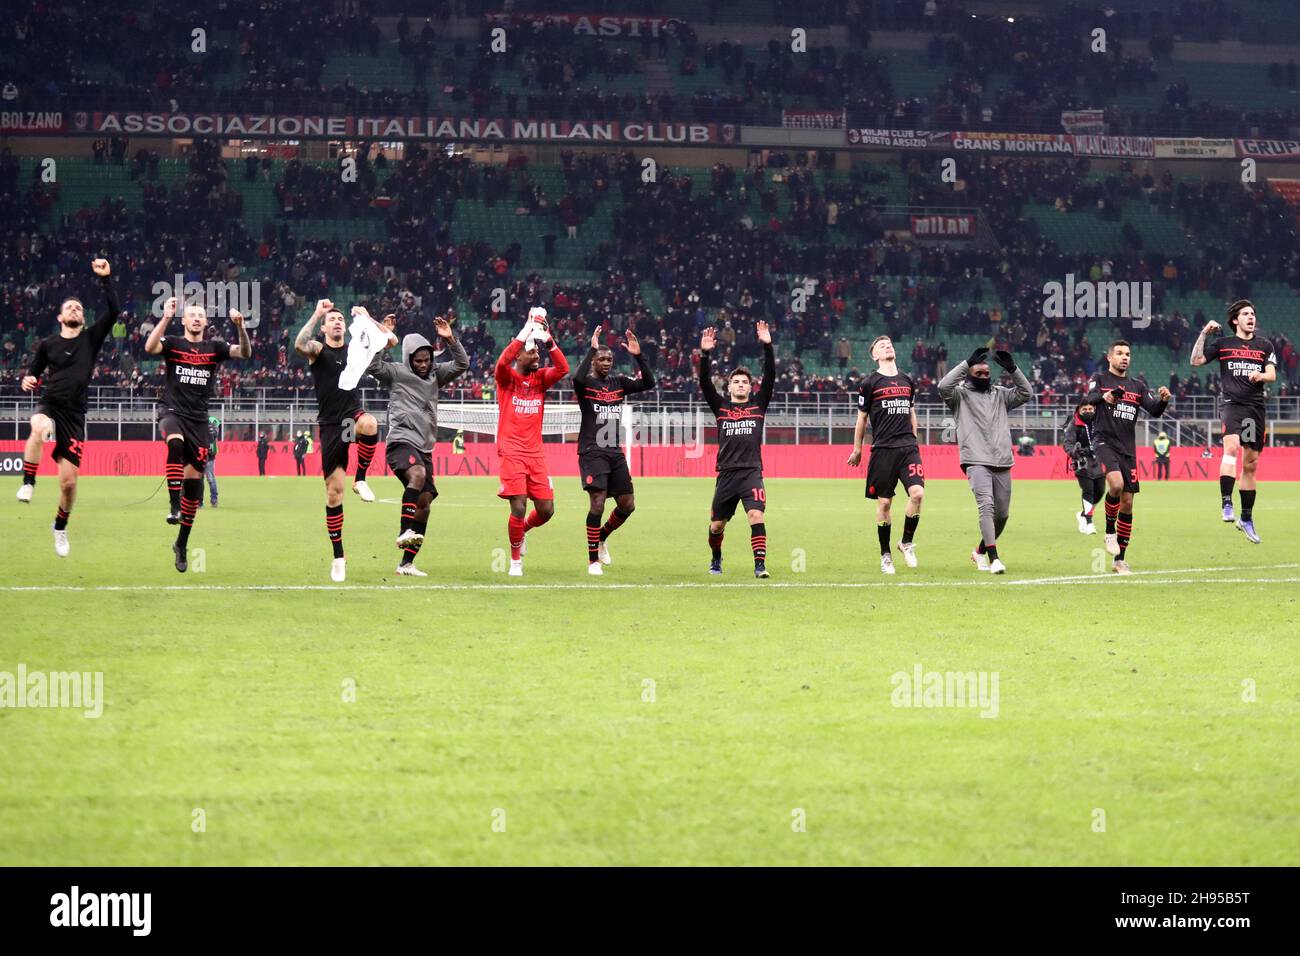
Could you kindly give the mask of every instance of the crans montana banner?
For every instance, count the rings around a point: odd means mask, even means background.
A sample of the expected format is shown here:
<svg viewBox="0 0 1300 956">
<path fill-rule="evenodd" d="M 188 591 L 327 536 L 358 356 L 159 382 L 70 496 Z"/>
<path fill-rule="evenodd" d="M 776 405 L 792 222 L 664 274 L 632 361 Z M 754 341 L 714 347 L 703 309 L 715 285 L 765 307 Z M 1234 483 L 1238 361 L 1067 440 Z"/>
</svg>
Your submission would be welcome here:
<svg viewBox="0 0 1300 956">
<path fill-rule="evenodd" d="M 96 112 L 88 132 L 96 135 L 179 136 L 208 135 L 244 138 L 301 139 L 324 138 L 352 138 L 385 140 L 488 141 L 572 141 L 621 143 L 730 144 L 737 141 L 737 127 L 729 124 L 607 121 L 586 121 L 422 116 L 418 117 L 336 117 L 265 114 Z"/>
<path fill-rule="evenodd" d="M 952 132 L 951 146 L 956 149 L 983 152 L 1020 154 L 1061 154 L 1072 155 L 1074 151 L 1074 136 L 1062 134 L 1001 133 L 980 131 Z"/>
</svg>

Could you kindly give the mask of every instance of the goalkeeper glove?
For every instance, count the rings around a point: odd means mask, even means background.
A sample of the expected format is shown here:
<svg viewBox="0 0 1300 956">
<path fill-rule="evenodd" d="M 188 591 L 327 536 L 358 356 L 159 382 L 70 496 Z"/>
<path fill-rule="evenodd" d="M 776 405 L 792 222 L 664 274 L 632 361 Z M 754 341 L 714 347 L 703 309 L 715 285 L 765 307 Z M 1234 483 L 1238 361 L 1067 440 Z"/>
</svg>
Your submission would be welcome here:
<svg viewBox="0 0 1300 956">
<path fill-rule="evenodd" d="M 516 337 L 517 340 L 526 344 L 541 328 L 536 322 L 530 319 L 525 324 Z"/>
</svg>

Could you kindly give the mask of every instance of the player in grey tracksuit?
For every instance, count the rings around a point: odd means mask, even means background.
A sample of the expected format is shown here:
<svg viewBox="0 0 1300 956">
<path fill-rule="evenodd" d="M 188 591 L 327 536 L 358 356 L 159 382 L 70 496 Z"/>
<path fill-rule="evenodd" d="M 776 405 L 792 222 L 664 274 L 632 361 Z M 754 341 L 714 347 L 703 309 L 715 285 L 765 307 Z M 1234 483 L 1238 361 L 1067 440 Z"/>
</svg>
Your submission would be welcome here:
<svg viewBox="0 0 1300 956">
<path fill-rule="evenodd" d="M 433 362 L 433 345 L 421 334 L 407 334 L 402 341 L 402 362 L 393 362 L 385 351 L 374 358 L 367 370 L 378 382 L 390 386 L 386 456 L 388 466 L 404 485 L 400 531 L 396 544 L 404 553 L 396 573 L 405 575 L 426 576 L 412 564 L 423 542 L 431 503 L 438 493 L 433 478 L 432 451 L 436 440 L 438 391 L 469 368 L 467 353 L 445 319 L 437 317 L 433 325 L 451 353 L 451 361 L 439 363 Z"/>
<path fill-rule="evenodd" d="M 993 359 L 1014 378 L 1015 388 L 992 384 L 986 348 L 980 348 L 946 374 L 938 385 L 939 395 L 954 413 L 961 465 L 974 494 L 978 507 L 982 541 L 971 556 L 977 568 L 999 574 L 1006 572 L 995 544 L 1008 519 L 1011 495 L 1011 469 L 1014 459 L 1007 411 L 1027 403 L 1032 396 L 1030 383 L 1008 352 L 998 350 Z"/>
</svg>

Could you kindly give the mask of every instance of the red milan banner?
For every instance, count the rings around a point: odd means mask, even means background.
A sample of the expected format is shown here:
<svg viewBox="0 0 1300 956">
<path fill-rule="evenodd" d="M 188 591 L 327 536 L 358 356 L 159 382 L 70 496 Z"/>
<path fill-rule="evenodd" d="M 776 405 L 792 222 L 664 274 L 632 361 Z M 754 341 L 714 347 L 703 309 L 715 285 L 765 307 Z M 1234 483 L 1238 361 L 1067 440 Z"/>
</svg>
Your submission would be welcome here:
<svg viewBox="0 0 1300 956">
<path fill-rule="evenodd" d="M 845 115 L 843 111 L 833 111 L 810 109 L 790 109 L 782 111 L 782 124 L 783 128 L 804 129 L 838 129 L 844 126 Z"/>
<path fill-rule="evenodd" d="M 1063 111 L 1061 115 L 1061 126 L 1067 133 L 1076 134 L 1105 134 L 1104 110 L 1098 109 Z"/>
<path fill-rule="evenodd" d="M 1073 138 L 1076 155 L 1092 157 L 1122 157 L 1149 158 L 1155 155 L 1154 141 L 1151 137 L 1133 136 L 1109 136 L 1075 135 Z"/>
<path fill-rule="evenodd" d="M 565 24 L 571 27 L 575 35 L 637 38 L 647 34 L 657 38 L 662 29 L 670 22 L 669 18 L 661 17 L 612 16 L 600 14 L 540 13 L 502 13 L 488 14 L 487 19 L 493 25 L 511 25 L 552 22 Z"/>
<path fill-rule="evenodd" d="M 866 461 L 855 469 L 845 464 L 851 445 L 767 445 L 763 449 L 764 474 L 768 478 L 847 478 L 864 481 Z M 162 478 L 166 462 L 166 449 L 161 441 L 86 442 L 82 466 L 82 476 L 140 476 Z M 693 448 L 686 446 L 636 446 L 627 457 L 631 473 L 638 477 L 715 477 L 716 444 Z M 434 448 L 433 467 L 434 476 L 495 476 L 500 473 L 496 447 L 493 443 L 466 443 L 464 454 L 454 454 L 446 444 Z M 1017 479 L 1053 479 L 1074 481 L 1065 455 L 1059 446 L 1039 446 L 1031 457 L 1014 456 L 1013 476 Z M 1217 481 L 1221 450 L 1216 448 L 1211 458 L 1202 458 L 1200 447 L 1171 448 L 1171 477 L 1176 480 Z M 255 442 L 220 442 L 216 465 L 217 477 L 258 475 Z M 1300 481 L 1300 447 L 1267 448 L 1260 459 L 1260 479 L 1268 481 Z M 922 446 L 925 474 L 930 479 L 964 479 L 955 444 Z M 576 444 L 547 443 L 543 446 L 548 468 L 554 477 L 574 479 L 574 490 L 578 489 Z M 290 477 L 296 472 L 289 442 L 274 442 L 267 463 L 267 476 Z M 390 475 L 384 463 L 384 444 L 379 445 L 371 469 L 372 482 L 382 497 L 386 491 L 380 477 Z M 1139 478 L 1154 480 L 1154 452 L 1148 447 L 1138 448 Z M 17 462 L 24 444 L 18 441 L 0 441 L 0 462 Z M 307 474 L 318 484 L 321 479 L 319 446 L 306 460 Z M 47 452 L 38 474 L 53 479 L 57 471 Z M 8 468 L 0 467 L 0 473 L 21 474 L 20 462 Z M 395 480 L 386 489 L 395 496 L 399 489 Z"/>
<path fill-rule="evenodd" d="M 214 113 L 180 113 L 96 112 L 80 132 L 96 135 L 169 136 L 216 136 L 238 138 L 301 139 L 327 138 L 336 139 L 539 142 L 562 141 L 704 145 L 736 143 L 737 127 L 727 124 L 607 121 L 586 121 L 422 116 L 418 117 L 341 117 Z"/>
<path fill-rule="evenodd" d="M 922 238 L 974 239 L 977 231 L 977 217 L 972 214 L 948 214 L 923 215 L 911 215 L 911 231 L 914 237 Z"/>
</svg>

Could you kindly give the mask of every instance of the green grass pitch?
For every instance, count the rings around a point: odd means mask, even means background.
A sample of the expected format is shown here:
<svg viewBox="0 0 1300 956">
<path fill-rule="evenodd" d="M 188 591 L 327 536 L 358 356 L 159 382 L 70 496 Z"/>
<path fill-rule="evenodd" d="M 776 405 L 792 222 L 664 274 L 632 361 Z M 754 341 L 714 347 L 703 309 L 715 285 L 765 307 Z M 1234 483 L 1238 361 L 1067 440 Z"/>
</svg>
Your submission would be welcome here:
<svg viewBox="0 0 1300 956">
<path fill-rule="evenodd" d="M 1001 550 L 1011 572 L 1002 579 L 976 574 L 967 556 L 977 537 L 972 498 L 963 483 L 932 480 L 916 541 L 921 567 L 880 576 L 873 519 L 858 481 L 770 480 L 768 517 L 770 582 L 753 580 L 746 529 L 733 523 L 721 580 L 706 574 L 708 480 L 638 480 L 638 511 L 611 541 L 614 563 L 599 580 L 585 574 L 584 497 L 573 478 L 558 479 L 557 518 L 532 534 L 522 582 L 501 573 L 507 513 L 491 479 L 441 478 L 418 581 L 394 577 L 398 482 L 376 476 L 377 504 L 346 498 L 347 586 L 331 586 L 320 479 L 221 479 L 221 508 L 200 511 L 191 545 L 202 550 L 203 572 L 173 571 L 164 496 L 153 479 L 85 478 L 71 522 L 72 557 L 57 559 L 50 542 L 56 483 L 42 478 L 33 505 L 0 499 L 0 671 L 102 671 L 105 704 L 98 720 L 71 709 L 0 707 L 0 864 L 1084 864 L 1292 864 L 1300 863 L 1300 768 L 1297 762 L 1300 484 L 1263 484 L 1256 509 L 1260 547 L 1220 521 L 1212 483 L 1147 484 L 1136 508 L 1130 579 L 1098 572 L 1102 539 L 1076 532 L 1072 483 L 1018 482 Z M 916 670 L 997 674 L 997 716 L 969 707 L 897 707 L 898 678 Z"/>
</svg>

